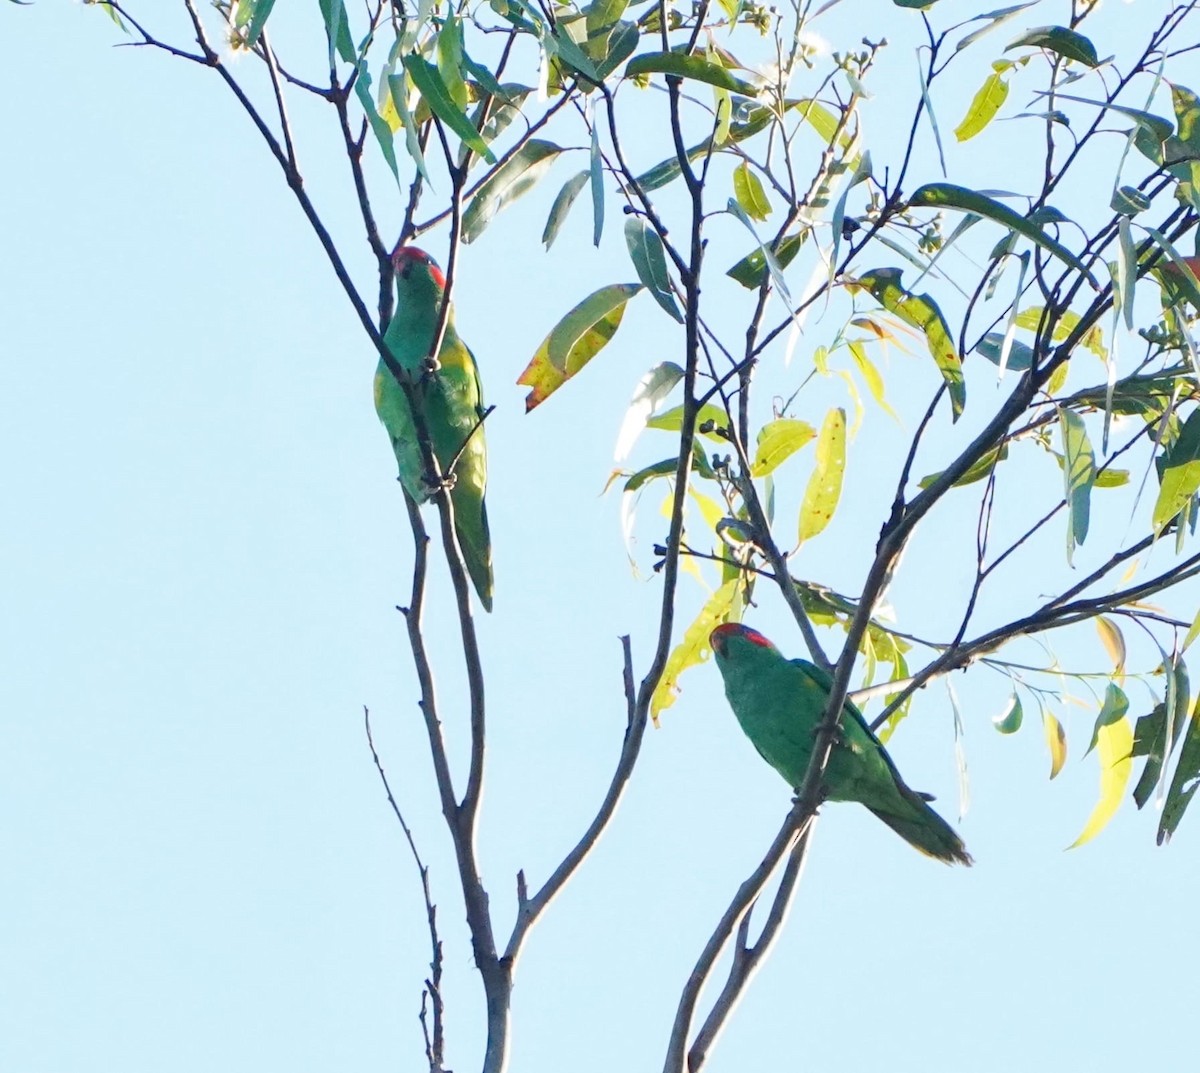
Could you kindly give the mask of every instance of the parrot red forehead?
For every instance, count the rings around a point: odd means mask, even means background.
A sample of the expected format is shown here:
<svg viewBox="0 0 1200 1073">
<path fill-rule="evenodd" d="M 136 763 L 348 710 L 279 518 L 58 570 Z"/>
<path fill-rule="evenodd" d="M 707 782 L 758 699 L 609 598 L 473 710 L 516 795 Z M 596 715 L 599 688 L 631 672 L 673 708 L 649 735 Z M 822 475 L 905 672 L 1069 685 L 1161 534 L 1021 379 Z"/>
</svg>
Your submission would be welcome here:
<svg viewBox="0 0 1200 1073">
<path fill-rule="evenodd" d="M 435 283 L 444 289 L 445 285 L 445 277 L 434 258 L 424 251 L 414 246 L 399 246 L 393 251 L 392 258 L 393 265 L 397 273 L 403 273 L 406 265 L 414 263 L 427 267 Z"/>
<path fill-rule="evenodd" d="M 717 638 L 723 639 L 736 636 L 767 649 L 774 650 L 774 646 L 764 635 L 749 627 L 739 623 L 725 623 L 714 628 L 710 635 L 710 643 L 715 642 Z"/>
</svg>

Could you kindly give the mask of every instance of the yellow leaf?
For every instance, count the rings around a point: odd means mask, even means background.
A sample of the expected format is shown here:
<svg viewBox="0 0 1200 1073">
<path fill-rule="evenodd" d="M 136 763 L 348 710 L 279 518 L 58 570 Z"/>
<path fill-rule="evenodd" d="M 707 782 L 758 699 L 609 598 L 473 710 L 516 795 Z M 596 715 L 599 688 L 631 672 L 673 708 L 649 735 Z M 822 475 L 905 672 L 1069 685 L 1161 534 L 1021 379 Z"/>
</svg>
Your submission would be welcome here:
<svg viewBox="0 0 1200 1073">
<path fill-rule="evenodd" d="M 1009 91 L 1008 83 L 999 72 L 993 72 L 985 81 L 975 95 L 966 115 L 954 132 L 957 140 L 962 143 L 980 133 L 990 122 L 1006 99 Z"/>
<path fill-rule="evenodd" d="M 1133 726 L 1128 719 L 1122 718 L 1098 729 L 1096 746 L 1101 768 L 1101 788 L 1100 797 L 1082 833 L 1068 848 L 1075 848 L 1087 842 L 1108 824 L 1119 805 L 1132 770 L 1131 750 L 1134 738 Z"/>
<path fill-rule="evenodd" d="M 1066 759 L 1067 753 L 1067 746 L 1065 732 L 1061 724 L 1054 715 L 1044 712 L 1043 717 L 1044 730 L 1047 743 L 1051 756 L 1051 765 L 1050 778 L 1054 779 L 1060 772 Z"/>
<path fill-rule="evenodd" d="M 845 410 L 836 407 L 826 415 L 816 447 L 816 465 L 807 487 L 801 508 L 798 539 L 802 542 L 819 534 L 833 517 L 840 495 L 845 464 Z"/>
<path fill-rule="evenodd" d="M 735 578 L 724 583 L 714 592 L 690 626 L 686 630 L 682 639 L 669 655 L 662 675 L 651 698 L 650 713 L 655 725 L 659 726 L 659 715 L 674 703 L 679 693 L 678 680 L 684 670 L 701 662 L 707 657 L 710 633 L 718 623 L 728 618 L 738 591 L 739 580 Z"/>
<path fill-rule="evenodd" d="M 1122 633 L 1117 625 L 1110 619 L 1104 616 L 1098 616 L 1094 621 L 1101 640 L 1114 666 L 1117 678 L 1123 677 L 1126 659 L 1126 648 Z"/>
<path fill-rule="evenodd" d="M 751 469 L 752 477 L 762 477 L 773 471 L 788 457 L 816 436 L 816 430 L 805 422 L 788 418 L 781 418 L 767 423 L 759 430 L 755 456 Z"/>
</svg>

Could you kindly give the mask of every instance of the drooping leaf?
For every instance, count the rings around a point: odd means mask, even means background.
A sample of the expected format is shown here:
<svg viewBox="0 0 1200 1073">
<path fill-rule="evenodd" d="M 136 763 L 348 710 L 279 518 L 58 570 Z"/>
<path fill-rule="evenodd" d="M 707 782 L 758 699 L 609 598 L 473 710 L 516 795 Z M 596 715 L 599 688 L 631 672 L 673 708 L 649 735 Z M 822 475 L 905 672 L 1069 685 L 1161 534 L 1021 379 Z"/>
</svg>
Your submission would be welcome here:
<svg viewBox="0 0 1200 1073">
<path fill-rule="evenodd" d="M 1009 90 L 1008 81 L 1001 72 L 993 71 L 976 93 L 966 114 L 954 132 L 958 142 L 962 143 L 981 133 L 993 119 L 1007 98 Z"/>
<path fill-rule="evenodd" d="M 1183 720 L 1175 720 L 1176 737 L 1167 748 L 1167 705 L 1163 702 L 1156 705 L 1152 711 L 1137 720 L 1133 745 L 1131 749 L 1131 756 L 1147 756 L 1147 762 L 1132 794 L 1137 808 L 1142 809 L 1150 797 L 1159 781 L 1164 763 L 1169 752 L 1173 751 L 1178 731 L 1182 726 Z"/>
<path fill-rule="evenodd" d="M 553 143 L 537 139 L 530 139 L 507 161 L 492 172 L 478 189 L 462 215 L 462 238 L 465 243 L 471 243 L 483 232 L 498 212 L 530 190 L 551 167 L 561 148 Z"/>
<path fill-rule="evenodd" d="M 583 188 L 589 182 L 589 171 L 584 170 L 578 173 L 566 182 L 554 200 L 542 236 L 542 241 L 548 251 L 553 243 L 571 207 Z"/>
<path fill-rule="evenodd" d="M 462 72 L 464 64 L 462 33 L 462 21 L 460 16 L 451 16 L 445 19 L 436 39 L 436 67 L 449 97 L 457 109 L 465 111 L 469 102 L 468 91 Z"/>
<path fill-rule="evenodd" d="M 613 459 L 619 464 L 625 459 L 659 403 L 667 397 L 684 375 L 684 370 L 675 362 L 664 362 L 655 366 L 642 377 L 635 389 L 618 435 Z"/>
<path fill-rule="evenodd" d="M 993 718 L 993 724 L 996 730 L 1003 734 L 1011 734 L 1019 730 L 1023 719 L 1023 709 L 1019 698 L 1015 690 L 1004 710 L 998 715 Z"/>
<path fill-rule="evenodd" d="M 950 183 L 933 183 L 920 187 L 909 201 L 911 207 L 953 208 L 974 213 L 997 222 L 1030 239 L 1079 272 L 1098 290 L 1095 278 L 1079 259 L 1028 217 L 1020 215 L 994 199 L 983 194 Z"/>
<path fill-rule="evenodd" d="M 1157 836 L 1157 843 L 1161 845 L 1167 842 L 1174 833 L 1200 782 L 1200 705 L 1196 706 L 1187 721 L 1187 728 L 1174 774 L 1164 803 Z"/>
<path fill-rule="evenodd" d="M 1091 41 L 1082 34 L 1061 26 L 1044 26 L 1031 29 L 1006 46 L 1006 51 L 1021 47 L 1030 47 L 1043 48 L 1067 59 L 1076 61 L 1094 69 L 1099 63 L 1095 48 Z"/>
<path fill-rule="evenodd" d="M 658 233 L 641 218 L 630 216 L 626 221 L 624 229 L 627 247 L 639 279 L 663 310 L 680 324 L 684 321 L 670 287 L 670 282 L 663 245 Z"/>
<path fill-rule="evenodd" d="M 594 227 L 593 234 L 593 245 L 599 247 L 603 231 L 604 221 L 604 204 L 603 163 L 600 149 L 598 124 L 592 122 L 589 175 L 592 198 Z"/>
<path fill-rule="evenodd" d="M 248 47 L 252 48 L 257 44 L 276 0 L 257 0 L 254 6 L 253 14 L 251 15 L 246 35 L 246 42 Z"/>
<path fill-rule="evenodd" d="M 805 422 L 788 418 L 780 418 L 767 423 L 759 430 L 755 454 L 750 472 L 753 477 L 762 477 L 772 472 L 790 456 L 816 436 L 816 430 Z"/>
<path fill-rule="evenodd" d="M 1052 714 L 1048 712 L 1043 712 L 1043 727 L 1046 741 L 1051 757 L 1050 779 L 1054 779 L 1060 772 L 1065 762 L 1067 754 L 1067 745 L 1065 732 L 1059 720 Z"/>
<path fill-rule="evenodd" d="M 736 578 L 724 583 L 714 592 L 685 632 L 681 641 L 671 652 L 651 699 L 650 710 L 651 717 L 657 726 L 660 714 L 674 703 L 680 692 L 678 682 L 681 675 L 686 669 L 703 661 L 707 656 L 710 633 L 719 623 L 730 620 L 739 591 L 740 580 Z"/>
<path fill-rule="evenodd" d="M 516 383 L 532 388 L 526 399 L 526 413 L 536 407 L 583 368 L 610 340 L 620 324 L 627 302 L 643 288 L 640 284 L 614 284 L 599 289 L 575 306 L 550 332 Z"/>
<path fill-rule="evenodd" d="M 1067 848 L 1075 848 L 1087 842 L 1108 824 L 1118 807 L 1132 770 L 1131 750 L 1134 738 L 1133 729 L 1127 719 L 1122 715 L 1103 725 L 1097 725 L 1094 737 L 1100 765 L 1100 797 L 1079 837 Z"/>
<path fill-rule="evenodd" d="M 1088 746 L 1083 755 L 1088 756 L 1098 744 L 1101 730 L 1115 722 L 1122 719 L 1127 715 L 1129 704 L 1127 694 L 1114 682 L 1109 682 L 1101 708 L 1094 726 L 1093 734 Z"/>
<path fill-rule="evenodd" d="M 1087 535 L 1090 517 L 1090 494 L 1095 481 L 1095 458 L 1083 419 L 1071 409 L 1059 407 L 1060 428 L 1063 444 L 1065 493 L 1068 515 L 1067 560 L 1071 564 L 1074 549 L 1083 543 Z"/>
<path fill-rule="evenodd" d="M 1159 492 L 1152 514 L 1152 525 L 1156 534 L 1161 534 L 1169 522 L 1175 518 L 1200 488 L 1200 409 L 1195 409 L 1189 416 L 1181 428 L 1178 436 L 1164 455 L 1165 467 L 1162 474 Z"/>
<path fill-rule="evenodd" d="M 961 414 L 965 403 L 966 392 L 961 361 L 955 349 L 949 328 L 936 302 L 928 294 L 914 295 L 904 289 L 901 283 L 902 268 L 881 268 L 859 276 L 855 284 L 868 290 L 880 305 L 907 323 L 923 332 L 930 352 L 948 388 L 955 420 Z"/>
<path fill-rule="evenodd" d="M 488 162 L 494 164 L 496 159 L 486 143 L 461 109 L 456 104 L 437 67 L 414 51 L 403 58 L 403 65 L 430 110 L 470 149 Z"/>
<path fill-rule="evenodd" d="M 376 108 L 370 91 L 371 81 L 364 59 L 359 66 L 355 83 L 356 95 L 388 165 L 394 177 L 399 181 L 398 166 L 394 148 L 392 130 L 388 123 L 382 118 Z"/>
<path fill-rule="evenodd" d="M 343 0 L 318 0 L 324 21 L 329 45 L 328 55 L 330 69 L 334 66 L 335 55 L 340 55 L 343 60 L 350 64 L 356 64 L 358 60 L 357 52 L 351 38 Z"/>
<path fill-rule="evenodd" d="M 848 347 L 857 367 L 877 404 L 894 419 L 898 421 L 898 416 L 886 400 L 883 380 L 877 368 L 867 355 L 865 346 L 860 341 L 849 341 Z"/>
<path fill-rule="evenodd" d="M 1114 666 L 1114 673 L 1119 676 L 1124 674 L 1126 658 L 1126 646 L 1122 632 L 1113 620 L 1106 616 L 1101 615 L 1096 617 L 1094 621 L 1102 643 Z"/>
<path fill-rule="evenodd" d="M 634 78 L 645 74 L 658 73 L 699 81 L 749 97 L 755 97 L 758 91 L 755 86 L 735 76 L 725 68 L 698 55 L 687 55 L 677 52 L 656 52 L 643 54 L 630 61 L 625 72 L 627 78 Z"/>
<path fill-rule="evenodd" d="M 844 409 L 836 408 L 827 412 L 816 447 L 816 463 L 802 502 L 799 521 L 799 541 L 803 542 L 816 536 L 827 526 L 835 511 L 839 500 L 845 467 L 846 415 Z"/>
</svg>

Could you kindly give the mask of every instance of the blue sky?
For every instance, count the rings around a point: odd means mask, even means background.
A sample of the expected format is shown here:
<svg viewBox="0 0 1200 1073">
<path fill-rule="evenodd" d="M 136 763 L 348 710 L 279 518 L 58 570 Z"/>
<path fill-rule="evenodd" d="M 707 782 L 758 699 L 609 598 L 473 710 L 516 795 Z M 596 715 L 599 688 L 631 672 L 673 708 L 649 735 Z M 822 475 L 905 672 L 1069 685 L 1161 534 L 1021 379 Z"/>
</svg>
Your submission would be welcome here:
<svg viewBox="0 0 1200 1073">
<path fill-rule="evenodd" d="M 3 68 L 2 323 L 0 446 L 9 520 L 0 530 L 0 857 L 0 1068 L 20 1073 L 421 1069 L 417 1008 L 428 955 L 416 875 L 372 768 L 361 725 L 366 705 L 395 788 L 430 866 L 447 944 L 450 1066 L 475 1066 L 481 1007 L 435 797 L 400 615 L 412 553 L 392 458 L 371 406 L 372 352 L 277 171 L 232 99 L 207 72 L 145 50 L 127 49 L 99 11 L 45 1 L 0 12 L 11 55 Z M 1008 693 L 1002 681 L 978 671 L 954 677 L 966 721 L 971 806 L 959 827 L 978 865 L 951 871 L 921 858 L 861 808 L 827 808 L 787 930 L 707 1067 L 921 1071 L 1183 1067 L 1197 937 L 1170 919 L 1200 883 L 1190 818 L 1167 850 L 1153 846 L 1154 818 L 1125 805 L 1100 839 L 1067 854 L 1097 795 L 1095 761 L 1080 759 L 1095 709 L 1064 708 L 1072 756 L 1054 784 L 1036 720 L 1010 739 L 989 726 Z M 601 251 L 591 251 L 583 201 L 549 256 L 537 241 L 552 195 L 576 165 L 564 162 L 545 185 L 498 219 L 460 261 L 458 328 L 478 353 L 489 400 L 490 504 L 496 559 L 496 614 L 479 619 L 491 709 L 491 748 L 480 854 L 502 935 L 512 914 L 517 869 L 542 879 L 581 832 L 602 794 L 624 730 L 618 635 L 631 632 L 639 676 L 649 661 L 658 594 L 648 548 L 661 537 L 653 495 L 640 506 L 637 579 L 628 570 L 616 494 L 600 497 L 625 404 L 645 369 L 679 353 L 679 337 L 648 298 L 634 303 L 615 343 L 575 382 L 529 417 L 515 379 L 555 320 L 596 285 L 630 278 L 615 199 Z M 661 729 L 650 732 L 628 797 L 607 837 L 531 938 L 517 976 L 513 1068 L 531 1072 L 658 1068 L 679 989 L 724 905 L 770 843 L 790 795 L 740 736 L 710 664 L 691 673 Z M 852 593 L 882 517 L 874 485 L 907 432 L 869 404 L 850 478 L 859 490 L 797 570 Z M 899 768 L 957 821 L 951 710 L 942 686 L 928 689 L 893 744 Z M 328 116 L 297 103 L 309 184 L 368 294 L 372 276 Z M 939 596 L 970 578 L 962 545 L 935 538 L 913 548 L 893 596 L 899 612 L 944 632 Z M 448 608 L 434 606 L 430 625 L 452 746 L 462 761 L 461 698 Z M 1064 577 L 1059 533 L 984 609 L 996 617 L 1045 577 Z M 924 356 L 893 355 L 887 384 L 893 405 L 925 397 L 936 374 Z M 776 594 L 763 590 L 751 621 L 796 655 L 801 644 Z M 912 61 L 900 38 L 878 85 L 911 89 Z M 374 169 L 381 218 L 398 224 L 402 203 L 384 168 Z M 1063 664 L 1104 666 L 1093 635 L 1064 643 Z M 1112 38 L 1160 9 L 1113 5 Z M 735 221 L 714 221 L 713 244 L 741 255 Z M 963 183 L 997 163 L 958 148 Z M 665 154 L 641 128 L 630 139 L 646 165 Z M 1094 526 L 1121 529 L 1129 514 L 1098 505 Z M 982 403 L 995 393 L 990 365 L 968 382 Z M 812 388 L 816 415 L 839 397 L 835 383 Z M 808 473 L 798 464 L 780 501 L 797 500 Z M 966 504 L 947 506 L 946 533 L 971 516 Z M 738 289 L 713 280 L 714 303 L 738 301 Z M 970 94 L 995 48 L 963 73 Z M 1047 478 L 1032 466 L 1012 505 Z M 681 598 L 685 618 L 704 597 L 693 582 Z M 640 443 L 641 465 L 666 451 Z M 1190 619 L 1195 590 L 1174 602 Z M 938 442 L 949 458 L 960 430 Z M 1153 655 L 1130 643 L 1140 669 Z M 444 232 L 425 244 L 444 257 Z"/>
</svg>

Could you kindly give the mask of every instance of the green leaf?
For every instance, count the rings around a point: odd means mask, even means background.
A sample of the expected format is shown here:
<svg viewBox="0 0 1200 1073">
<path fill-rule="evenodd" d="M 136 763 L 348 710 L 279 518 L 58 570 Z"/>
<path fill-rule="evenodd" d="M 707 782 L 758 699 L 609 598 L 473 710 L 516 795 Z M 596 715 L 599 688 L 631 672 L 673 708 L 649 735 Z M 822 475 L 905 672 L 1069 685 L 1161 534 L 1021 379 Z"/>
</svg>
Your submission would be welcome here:
<svg viewBox="0 0 1200 1073">
<path fill-rule="evenodd" d="M 763 248 L 760 246 L 729 269 L 725 274 L 747 289 L 755 290 L 759 288 L 768 274 L 768 270 Z M 775 259 L 780 268 L 786 267 L 796 256 L 807 239 L 810 231 L 806 228 L 798 233 L 786 236 L 772 246 Z"/>
<path fill-rule="evenodd" d="M 1160 846 L 1170 840 L 1200 783 L 1200 732 L 1197 728 L 1200 723 L 1200 706 L 1191 712 L 1177 765 L 1164 804 L 1158 830 L 1157 842 Z"/>
<path fill-rule="evenodd" d="M 607 49 L 604 57 L 597 62 L 597 72 L 601 81 L 607 78 L 616 68 L 633 54 L 639 42 L 639 30 L 634 22 L 623 21 L 616 26 L 608 38 Z M 591 87 L 585 87 L 585 92 L 590 92 Z"/>
<path fill-rule="evenodd" d="M 1192 412 L 1184 423 L 1176 439 L 1164 454 L 1165 467 L 1162 476 L 1159 492 L 1152 515 L 1152 523 L 1155 534 L 1160 534 L 1171 520 L 1175 518 L 1200 488 L 1200 408 Z"/>
<path fill-rule="evenodd" d="M 537 139 L 529 139 L 511 158 L 493 171 L 479 188 L 463 214 L 462 221 L 462 238 L 465 243 L 471 243 L 481 234 L 499 211 L 531 189 L 551 167 L 561 148 L 553 143 Z"/>
<path fill-rule="evenodd" d="M 526 412 L 532 410 L 577 373 L 608 343 L 620 324 L 627 302 L 642 289 L 641 284 L 614 284 L 599 289 L 575 306 L 550 332 L 516 383 L 532 388 L 526 399 Z"/>
<path fill-rule="evenodd" d="M 762 477 L 773 471 L 792 454 L 816 436 L 816 430 L 805 422 L 787 418 L 780 418 L 767 423 L 758 432 L 755 457 L 751 467 L 751 477 Z"/>
<path fill-rule="evenodd" d="M 768 270 L 775 285 L 787 305 L 791 306 L 791 297 L 782 273 L 782 269 L 773 254 L 759 237 L 751 220 L 736 200 L 730 198 L 727 203 L 727 210 L 742 223 L 759 244 L 759 249 L 763 256 Z"/>
<path fill-rule="evenodd" d="M 1156 705 L 1152 711 L 1138 719 L 1135 729 L 1134 743 L 1131 749 L 1131 756 L 1147 756 L 1147 762 L 1133 792 L 1133 798 L 1138 809 L 1143 808 L 1158 783 L 1167 754 L 1173 750 L 1183 720 L 1176 720 L 1175 727 L 1176 734 L 1171 743 L 1171 749 L 1167 750 L 1167 708 L 1165 702 Z"/>
<path fill-rule="evenodd" d="M 758 176 L 750 168 L 748 162 L 744 161 L 733 171 L 733 187 L 737 202 L 748 215 L 755 220 L 764 221 L 769 217 L 771 210 L 764 188 Z"/>
<path fill-rule="evenodd" d="M 1132 771 L 1132 761 L 1130 753 L 1134 738 L 1133 730 L 1127 718 L 1120 716 L 1103 725 L 1097 725 L 1095 739 L 1101 770 L 1101 782 L 1100 797 L 1080 835 L 1068 848 L 1075 848 L 1087 842 L 1106 826 L 1116 812 Z"/>
<path fill-rule="evenodd" d="M 629 0 L 593 0 L 584 9 L 588 42 L 592 42 L 596 39 L 610 34 L 621 18 L 628 6 Z"/>
<path fill-rule="evenodd" d="M 755 86 L 733 75 L 725 68 L 698 55 L 687 55 L 677 52 L 657 52 L 639 55 L 628 63 L 624 77 L 633 78 L 646 74 L 659 73 L 699 81 L 749 97 L 755 97 L 758 91 Z"/>
<path fill-rule="evenodd" d="M 472 125 L 465 114 L 455 103 L 437 68 L 415 52 L 404 57 L 403 64 L 414 84 L 433 113 L 455 133 L 466 146 L 493 165 L 497 160 L 479 133 Z"/>
<path fill-rule="evenodd" d="M 589 171 L 585 170 L 578 173 L 566 182 L 554 200 L 542 236 L 542 241 L 548 251 L 554 242 L 559 230 L 576 198 L 589 180 Z"/>
<path fill-rule="evenodd" d="M 265 25 L 265 23 L 273 8 L 276 0 L 256 0 L 246 35 L 246 42 L 248 47 L 252 48 L 257 44 Z"/>
<path fill-rule="evenodd" d="M 855 284 L 868 290 L 882 306 L 905 322 L 923 332 L 930 352 L 948 388 L 955 421 L 964 409 L 966 393 L 961 361 L 955 350 L 948 326 L 936 302 L 928 295 L 912 295 L 901 286 L 902 269 L 896 268 L 881 268 L 859 276 Z"/>
<path fill-rule="evenodd" d="M 330 70 L 334 67 L 335 54 L 340 56 L 346 63 L 357 64 L 358 56 L 350 35 L 343 0 L 318 0 L 324 21 L 329 45 L 328 55 Z"/>
<path fill-rule="evenodd" d="M 1091 68 L 1097 67 L 1099 62 L 1094 45 L 1087 37 L 1075 31 L 1059 26 L 1045 26 L 1032 29 L 1023 34 L 1008 45 L 1005 51 L 1021 47 L 1043 48 L 1067 59 L 1077 61 Z"/>
<path fill-rule="evenodd" d="M 1077 257 L 1046 233 L 1026 216 L 1020 215 L 999 202 L 983 194 L 950 183 L 934 183 L 923 186 L 916 191 L 909 202 L 910 207 L 927 207 L 952 208 L 974 213 L 999 223 L 1028 238 L 1065 262 L 1081 274 L 1098 290 L 1095 278 Z"/>
<path fill-rule="evenodd" d="M 593 122 L 591 132 L 590 162 L 589 173 L 592 198 L 594 226 L 593 235 L 593 245 L 599 247 L 602 235 L 604 222 L 604 207 L 603 165 L 600 148 L 597 123 Z"/>
<path fill-rule="evenodd" d="M 839 500 L 845 467 L 846 415 L 844 409 L 836 408 L 829 411 L 824 420 L 816 448 L 816 463 L 802 502 L 799 523 L 799 539 L 801 543 L 816 536 L 827 526 L 835 511 Z"/>
<path fill-rule="evenodd" d="M 734 578 L 724 583 L 715 591 L 685 632 L 684 636 L 668 657 L 662 674 L 651 698 L 649 713 L 657 726 L 659 715 L 674 703 L 680 692 L 678 684 L 679 678 L 686 669 L 703 661 L 709 650 L 709 635 L 719 623 L 730 620 L 739 591 L 740 579 Z"/>
<path fill-rule="evenodd" d="M 728 443 L 728 439 L 716 431 L 728 427 L 729 417 L 721 407 L 711 403 L 706 403 L 701 406 L 696 419 L 697 432 L 721 443 Z M 647 428 L 676 432 L 682 429 L 684 409 L 681 404 L 651 418 L 647 423 Z M 712 431 L 704 432 L 700 429 L 711 421 Z"/>
<path fill-rule="evenodd" d="M 1034 350 L 1023 342 L 1014 339 L 1009 342 L 1009 350 L 1005 368 L 1017 371 L 1023 371 L 1032 367 Z M 974 352 L 978 353 L 997 366 L 1000 365 L 1005 337 L 1004 333 L 988 331 L 976 346 Z"/>
<path fill-rule="evenodd" d="M 1009 91 L 1009 84 L 1000 72 L 993 72 L 984 82 L 976 93 L 966 114 L 954 132 L 959 143 L 967 141 L 982 132 L 995 116 L 1007 98 Z"/>
<path fill-rule="evenodd" d="M 1005 735 L 1014 733 L 1020 728 L 1023 718 L 1023 709 L 1019 698 L 1015 690 L 1003 712 L 993 718 L 993 725 L 997 731 Z"/>
<path fill-rule="evenodd" d="M 391 99 L 404 128 L 406 149 L 425 182 L 432 186 L 431 179 L 425 162 L 415 119 L 407 103 L 407 91 L 404 75 L 388 74 L 387 79 Z"/>
<path fill-rule="evenodd" d="M 624 230 L 627 247 L 639 279 L 663 310 L 679 323 L 683 323 L 683 318 L 670 287 L 670 282 L 663 245 L 658 233 L 644 221 L 636 216 L 630 216 L 626 221 Z"/>
<path fill-rule="evenodd" d="M 451 16 L 446 19 L 436 38 L 437 69 L 450 99 L 458 110 L 465 111 L 469 102 L 468 90 L 462 74 L 464 63 L 461 16 Z"/>
<path fill-rule="evenodd" d="M 399 181 L 398 167 L 394 149 L 392 129 L 389 125 L 378 113 L 370 90 L 371 79 L 364 60 L 360 63 L 355 81 L 355 93 L 386 161 L 395 178 Z"/>
<path fill-rule="evenodd" d="M 1082 544 L 1087 536 L 1090 514 L 1090 495 L 1095 479 L 1095 456 L 1082 418 L 1072 410 L 1059 406 L 1059 415 L 1064 455 L 1065 497 L 1068 513 L 1067 562 L 1071 563 L 1074 549 Z"/>
<path fill-rule="evenodd" d="M 1000 447 L 989 450 L 975 463 L 951 486 L 960 487 L 972 484 L 989 476 L 997 463 L 1008 457 L 1008 443 L 1003 443 Z M 923 490 L 935 483 L 941 476 L 943 471 L 939 471 L 923 477 L 919 483 L 919 487 Z"/>
</svg>

